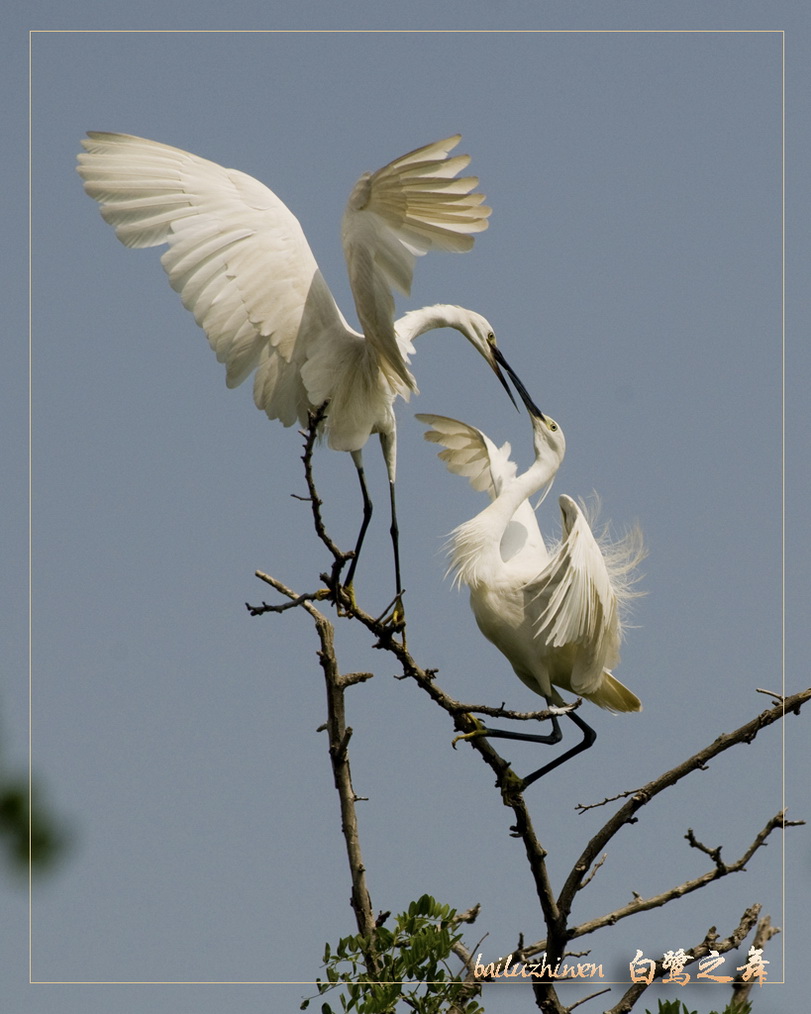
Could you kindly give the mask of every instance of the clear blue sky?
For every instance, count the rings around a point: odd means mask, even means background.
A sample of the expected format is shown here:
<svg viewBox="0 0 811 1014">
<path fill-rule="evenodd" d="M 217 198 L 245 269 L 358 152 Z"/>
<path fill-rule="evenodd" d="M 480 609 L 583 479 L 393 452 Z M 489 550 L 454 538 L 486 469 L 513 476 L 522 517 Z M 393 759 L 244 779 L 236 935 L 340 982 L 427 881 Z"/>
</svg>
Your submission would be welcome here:
<svg viewBox="0 0 811 1014">
<path fill-rule="evenodd" d="M 32 43 L 33 345 L 33 758 L 48 801 L 73 829 L 73 847 L 59 871 L 34 892 L 32 977 L 50 981 L 310 981 L 319 973 L 323 944 L 354 930 L 346 863 L 323 733 L 324 697 L 313 629 L 303 615 L 249 619 L 243 603 L 268 597 L 252 573 L 263 568 L 299 590 L 312 590 L 326 562 L 309 528 L 296 436 L 254 409 L 249 386 L 231 392 L 202 334 L 166 282 L 156 251 L 126 251 L 83 193 L 73 162 L 86 129 L 124 131 L 164 141 L 258 176 L 294 210 L 343 312 L 354 319 L 338 236 L 344 202 L 357 176 L 416 146 L 459 131 L 494 213 L 467 256 L 433 254 L 418 263 L 412 295 L 398 309 L 451 301 L 484 313 L 537 402 L 565 428 L 568 450 L 554 493 L 601 494 L 604 515 L 620 527 L 638 519 L 650 544 L 643 589 L 617 674 L 644 700 L 641 715 L 611 716 L 589 708 L 597 745 L 527 793 L 553 877 L 560 878 L 608 812 L 577 816 L 574 807 L 642 784 L 769 704 L 754 688 L 780 690 L 785 646 L 787 692 L 809 683 L 798 654 L 807 618 L 807 304 L 797 288 L 807 275 L 807 187 L 808 126 L 797 113 L 807 78 L 809 30 L 789 4 L 505 3 L 495 18 L 482 3 L 441 8 L 419 0 L 405 14 L 363 4 L 256 5 L 141 8 L 86 3 L 6 16 L 5 60 L 6 188 L 15 198 L 7 431 L 23 434 L 27 273 L 25 250 L 26 29 L 41 28 Z M 460 909 L 483 905 L 467 941 L 492 956 L 543 934 L 525 862 L 486 768 L 470 749 L 451 750 L 448 719 L 356 633 L 338 624 L 342 670 L 374 669 L 377 677 L 348 696 L 354 785 L 361 796 L 361 837 L 374 907 L 396 911 L 425 891 Z M 413 411 L 454 415 L 511 444 L 522 468 L 532 459 L 529 427 L 455 332 L 422 337 L 414 365 L 421 396 L 399 407 L 399 501 L 410 649 L 456 697 L 529 710 L 539 705 L 477 631 L 465 598 L 444 581 L 443 536 L 482 507 L 481 497 L 437 463 Z M 688 828 L 733 861 L 787 798 L 791 818 L 810 817 L 806 718 L 786 722 L 784 787 L 782 730 L 774 728 L 664 795 L 619 837 L 575 913 L 584 920 L 702 873 L 708 863 L 682 839 Z M 699 942 L 712 924 L 725 936 L 754 901 L 785 930 L 767 949 L 773 981 L 756 996 L 758 1014 L 797 1010 L 806 993 L 809 830 L 795 828 L 753 857 L 747 872 L 583 943 L 619 979 L 638 947 L 651 956 Z M 28 985 L 27 895 L 3 883 L 1 973 L 4 1008 L 19 1013 L 297 1010 L 306 985 Z M 3 605 L 12 633 L 0 731 L 7 764 L 26 765 L 25 526 L 23 441 L 3 450 L 14 530 L 4 570 L 15 579 Z M 782 28 L 786 29 L 788 232 L 786 641 L 782 641 L 781 508 L 781 114 Z M 365 457 L 377 512 L 356 580 L 362 604 L 383 610 L 392 584 L 383 462 L 371 443 Z M 351 545 L 361 516 L 350 458 L 321 450 L 316 476 L 336 538 Z M 568 31 L 170 33 L 65 31 L 67 28 L 560 29 Z M 487 1012 L 532 1010 L 531 998 L 495 986 L 484 995 Z M 700 1011 L 724 1001 L 691 985 L 675 994 Z M 505 749 L 520 772 L 536 767 L 536 746 Z M 554 534 L 558 513 L 552 496 L 539 511 L 542 529 Z"/>
</svg>

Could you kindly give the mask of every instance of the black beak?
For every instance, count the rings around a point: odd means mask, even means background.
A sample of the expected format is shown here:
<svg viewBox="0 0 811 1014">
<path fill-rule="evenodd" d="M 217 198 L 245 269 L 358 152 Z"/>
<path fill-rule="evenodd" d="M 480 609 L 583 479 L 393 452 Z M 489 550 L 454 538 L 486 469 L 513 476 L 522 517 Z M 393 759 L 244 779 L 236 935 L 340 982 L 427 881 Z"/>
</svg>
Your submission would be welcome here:
<svg viewBox="0 0 811 1014">
<path fill-rule="evenodd" d="M 541 419 L 545 418 L 543 414 L 537 407 L 529 395 L 526 389 L 503 355 L 501 351 L 497 346 L 492 349 L 496 362 L 504 369 L 511 379 L 518 393 L 531 416 Z M 499 372 L 499 377 L 510 395 L 514 405 L 515 401 L 502 375 Z"/>
<path fill-rule="evenodd" d="M 518 407 L 512 392 L 499 366 L 501 362 L 512 376 L 511 370 L 506 364 L 500 352 L 497 348 L 493 348 L 494 360 L 491 365 L 495 373 L 517 411 Z"/>
</svg>

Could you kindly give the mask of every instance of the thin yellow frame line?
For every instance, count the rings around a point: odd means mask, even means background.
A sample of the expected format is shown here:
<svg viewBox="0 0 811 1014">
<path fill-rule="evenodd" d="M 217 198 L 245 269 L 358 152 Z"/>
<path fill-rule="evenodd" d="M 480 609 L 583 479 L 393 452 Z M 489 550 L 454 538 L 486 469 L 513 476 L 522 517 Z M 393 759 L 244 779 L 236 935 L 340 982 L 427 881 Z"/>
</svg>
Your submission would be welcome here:
<svg viewBox="0 0 811 1014">
<path fill-rule="evenodd" d="M 29 34 L 223 34 L 450 34 L 458 35 L 469 34 L 514 34 L 518 35 L 541 34 L 779 34 L 784 35 L 784 29 L 462 29 L 310 29 L 295 29 L 31 29 Z"/>
<path fill-rule="evenodd" d="M 28 32 L 28 981 L 30 985 L 77 986 L 315 986 L 315 982 L 293 982 L 266 980 L 33 980 L 33 911 L 31 855 L 32 727 L 32 662 L 33 646 L 32 623 L 32 377 L 32 133 L 33 102 L 32 45 L 34 35 L 45 34 L 520 34 L 781 34 L 781 390 L 782 412 L 781 439 L 781 492 L 782 514 L 781 547 L 781 661 L 783 694 L 786 695 L 786 31 L 782 28 L 258 28 L 32 28 Z M 786 920 L 786 834 L 781 842 L 783 924 Z M 782 808 L 786 810 L 786 725 L 782 725 Z M 786 984 L 786 932 L 782 935 L 783 980 L 765 981 L 764 986 L 781 986 Z M 607 986 L 623 986 L 630 981 L 602 982 Z"/>
<path fill-rule="evenodd" d="M 29 35 L 108 35 L 777 35 L 783 35 L 785 44 L 785 29 L 781 28 L 30 28 Z"/>
<path fill-rule="evenodd" d="M 33 975 L 33 929 L 32 816 L 33 752 L 32 736 L 33 726 L 33 609 L 32 597 L 33 565 L 33 475 L 32 448 L 33 426 L 33 280 L 32 276 L 33 254 L 33 132 L 31 128 L 33 112 L 33 67 L 32 36 L 29 32 L 28 53 L 28 103 L 29 125 L 28 150 L 28 354 L 28 540 L 28 659 L 29 665 L 28 698 L 28 898 L 29 905 L 28 944 L 29 983 Z"/>
<path fill-rule="evenodd" d="M 785 33 L 783 30 L 781 41 L 781 344 L 781 520 L 781 655 L 782 695 L 786 696 L 786 652 L 785 643 L 786 621 L 785 534 L 786 526 L 786 222 L 786 73 Z M 781 901 L 783 930 L 787 916 L 786 901 L 786 836 L 785 830 L 781 837 L 782 880 Z M 781 773 L 782 795 L 782 810 L 786 809 L 786 727 L 785 719 L 782 723 L 782 769 Z M 783 981 L 787 979 L 786 933 L 783 931 L 781 941 Z"/>
</svg>

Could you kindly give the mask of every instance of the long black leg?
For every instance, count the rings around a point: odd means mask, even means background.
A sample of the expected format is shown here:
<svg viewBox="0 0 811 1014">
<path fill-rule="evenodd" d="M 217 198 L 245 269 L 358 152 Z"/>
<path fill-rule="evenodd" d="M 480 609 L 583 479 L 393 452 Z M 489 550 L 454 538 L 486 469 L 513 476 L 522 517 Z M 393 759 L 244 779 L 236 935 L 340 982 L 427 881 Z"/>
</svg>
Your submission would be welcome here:
<svg viewBox="0 0 811 1014">
<path fill-rule="evenodd" d="M 391 516 L 391 524 L 390 531 L 393 549 L 395 570 L 396 592 L 396 598 L 399 600 L 402 595 L 402 589 L 400 565 L 399 544 L 399 531 L 396 512 L 395 495 L 395 483 L 391 480 L 389 484 L 390 494 Z"/>
<path fill-rule="evenodd" d="M 389 483 L 391 519 L 390 533 L 392 542 L 394 559 L 396 588 L 395 595 L 395 609 L 393 615 L 402 617 L 402 598 L 403 590 L 401 580 L 399 545 L 399 530 L 397 518 L 395 491 L 396 463 L 396 430 L 380 433 L 380 440 L 386 466 Z"/>
<path fill-rule="evenodd" d="M 525 788 L 552 770 L 556 768 L 577 754 L 591 747 L 596 739 L 596 733 L 585 721 L 572 711 L 567 713 L 568 717 L 584 732 L 583 740 L 578 744 L 560 756 L 523 779 L 523 784 Z"/>
<path fill-rule="evenodd" d="M 538 743 L 549 745 L 553 745 L 561 741 L 562 736 L 557 717 L 554 713 L 551 717 L 552 732 L 548 734 L 537 734 L 523 733 L 507 730 L 496 730 L 485 728 L 477 734 L 488 738 L 500 738 Z"/>
<path fill-rule="evenodd" d="M 362 459 L 360 451 L 354 451 L 352 455 L 359 479 L 363 501 L 363 519 L 345 583 L 345 587 L 351 587 L 359 557 L 360 551 L 372 516 L 373 508 L 366 484 Z"/>
<path fill-rule="evenodd" d="M 522 779 L 525 788 L 552 770 L 558 767 L 577 754 L 584 751 L 592 746 L 596 739 L 596 733 L 575 711 L 565 713 L 583 731 L 583 739 L 577 745 L 570 749 L 554 760 Z M 490 738 L 500 738 L 532 742 L 548 745 L 554 745 L 562 740 L 562 734 L 556 717 L 553 713 L 551 717 L 552 732 L 547 735 L 523 733 L 506 730 L 496 730 L 485 728 L 476 734 Z"/>
</svg>

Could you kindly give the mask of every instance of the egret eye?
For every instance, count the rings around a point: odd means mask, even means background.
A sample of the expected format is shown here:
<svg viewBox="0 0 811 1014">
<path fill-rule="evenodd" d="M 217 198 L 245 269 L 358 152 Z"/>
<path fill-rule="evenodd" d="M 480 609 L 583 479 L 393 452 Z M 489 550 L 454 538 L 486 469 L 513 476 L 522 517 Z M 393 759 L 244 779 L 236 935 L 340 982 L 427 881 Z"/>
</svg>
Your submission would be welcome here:
<svg viewBox="0 0 811 1014">
<path fill-rule="evenodd" d="M 558 430 L 558 426 L 555 422 L 550 420 L 548 424 L 550 431 L 554 432 Z"/>
<path fill-rule="evenodd" d="M 495 336 L 493 332 L 489 331 L 487 335 L 487 339 L 488 343 L 495 343 Z"/>
</svg>

